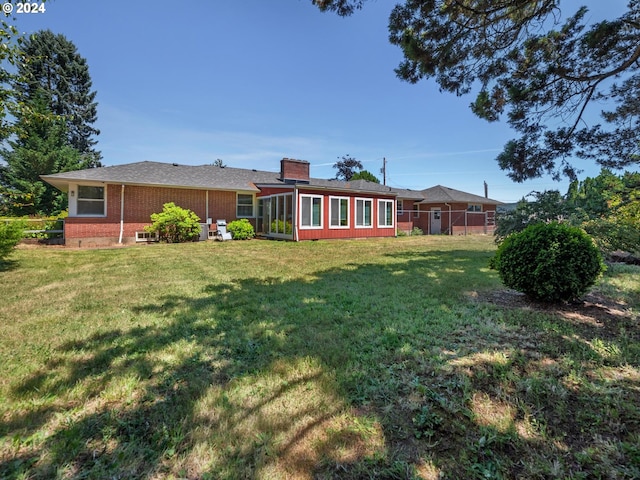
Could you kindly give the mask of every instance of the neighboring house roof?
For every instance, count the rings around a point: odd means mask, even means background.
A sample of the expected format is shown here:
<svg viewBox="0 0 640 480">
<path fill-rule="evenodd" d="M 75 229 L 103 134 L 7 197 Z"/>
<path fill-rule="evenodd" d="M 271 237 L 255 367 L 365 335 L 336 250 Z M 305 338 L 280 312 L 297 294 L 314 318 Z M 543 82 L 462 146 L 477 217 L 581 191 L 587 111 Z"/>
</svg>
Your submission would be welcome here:
<svg viewBox="0 0 640 480">
<path fill-rule="evenodd" d="M 419 203 L 453 203 L 451 202 L 462 203 L 494 204 L 499 206 L 502 202 L 485 197 L 461 191 L 440 185 L 435 186 L 421 191 L 423 200 Z"/>
<path fill-rule="evenodd" d="M 398 198 L 409 200 L 420 201 L 424 199 L 424 195 L 422 191 L 418 190 L 404 189 L 396 188 L 392 188 L 396 193 Z"/>
<path fill-rule="evenodd" d="M 273 183 L 278 182 L 279 173 L 227 167 L 219 167 L 211 165 L 193 166 L 147 161 L 88 169 L 41 176 L 44 180 L 62 190 L 66 190 L 68 183 L 89 182 L 98 182 L 188 188 L 200 188 L 226 190 L 259 191 L 254 183 Z"/>
</svg>

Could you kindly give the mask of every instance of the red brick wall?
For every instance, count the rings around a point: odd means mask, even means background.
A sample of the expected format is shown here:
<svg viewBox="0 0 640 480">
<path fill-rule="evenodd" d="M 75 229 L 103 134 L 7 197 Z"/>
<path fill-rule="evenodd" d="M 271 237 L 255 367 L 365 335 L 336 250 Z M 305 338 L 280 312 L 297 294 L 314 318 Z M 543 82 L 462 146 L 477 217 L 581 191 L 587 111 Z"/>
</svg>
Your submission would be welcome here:
<svg viewBox="0 0 640 480">
<path fill-rule="evenodd" d="M 485 229 L 485 217 L 484 212 L 495 211 L 496 206 L 492 204 L 482 204 L 483 212 L 467 212 L 468 203 L 453 203 L 449 205 L 442 203 L 435 203 L 431 204 L 419 204 L 420 214 L 418 219 L 414 219 L 415 225 L 422 229 L 426 235 L 430 233 L 430 209 L 439 207 L 441 210 L 441 233 L 446 234 L 451 233 L 455 235 L 464 234 L 492 233 L 492 228 Z M 451 232 L 448 231 L 451 226 Z"/>
<path fill-rule="evenodd" d="M 306 161 L 284 158 L 281 161 L 281 179 L 305 180 L 309 180 L 310 176 L 309 172 L 310 170 L 309 162 Z"/>
<path fill-rule="evenodd" d="M 123 241 L 130 242 L 135 241 L 135 231 L 143 231 L 145 225 L 150 225 L 150 214 L 162 211 L 164 203 L 173 202 L 179 206 L 193 211 L 200 219 L 201 223 L 207 223 L 206 200 L 207 195 L 205 190 L 199 190 L 138 186 L 125 186 Z M 121 185 L 107 185 L 107 217 L 68 217 L 65 222 L 65 240 L 68 245 L 76 246 L 83 241 L 86 246 L 114 243 L 118 241 L 120 232 Z M 208 217 L 212 219 L 214 230 L 216 219 L 224 219 L 229 222 L 235 219 L 236 207 L 236 193 L 227 191 L 209 191 L 209 213 Z"/>
</svg>

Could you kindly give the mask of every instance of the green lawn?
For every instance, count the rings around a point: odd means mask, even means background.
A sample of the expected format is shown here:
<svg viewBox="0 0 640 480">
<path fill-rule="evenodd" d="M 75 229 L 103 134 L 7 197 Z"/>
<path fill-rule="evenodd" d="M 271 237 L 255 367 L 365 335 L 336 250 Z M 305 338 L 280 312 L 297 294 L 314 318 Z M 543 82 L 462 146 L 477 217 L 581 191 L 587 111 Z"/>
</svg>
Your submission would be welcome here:
<svg viewBox="0 0 640 480">
<path fill-rule="evenodd" d="M 640 267 L 611 266 L 582 307 L 542 308 L 503 288 L 487 264 L 495 248 L 490 237 L 425 236 L 375 240 L 291 243 L 264 241 L 155 245 L 96 250 L 53 248 L 20 248 L 0 268 L 0 478 L 145 478 L 231 479 L 420 478 L 480 479 L 499 478 L 640 478 Z"/>
</svg>

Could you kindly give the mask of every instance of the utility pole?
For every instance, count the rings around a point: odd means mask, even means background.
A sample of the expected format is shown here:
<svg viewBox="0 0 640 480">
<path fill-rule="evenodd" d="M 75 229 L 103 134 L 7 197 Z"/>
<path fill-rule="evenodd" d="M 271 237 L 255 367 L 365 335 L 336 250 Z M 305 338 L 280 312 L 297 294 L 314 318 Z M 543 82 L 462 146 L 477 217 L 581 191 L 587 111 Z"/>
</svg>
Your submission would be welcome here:
<svg viewBox="0 0 640 480">
<path fill-rule="evenodd" d="M 383 166 L 381 170 L 381 172 L 383 175 L 383 185 L 387 186 L 386 185 L 386 157 L 383 157 Z"/>
</svg>

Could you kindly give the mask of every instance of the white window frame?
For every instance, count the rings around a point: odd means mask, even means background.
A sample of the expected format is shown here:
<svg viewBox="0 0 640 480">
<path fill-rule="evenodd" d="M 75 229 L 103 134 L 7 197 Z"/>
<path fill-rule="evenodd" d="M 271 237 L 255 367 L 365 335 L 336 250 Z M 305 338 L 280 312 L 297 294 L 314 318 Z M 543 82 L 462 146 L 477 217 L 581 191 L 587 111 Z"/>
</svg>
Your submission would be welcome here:
<svg viewBox="0 0 640 480">
<path fill-rule="evenodd" d="M 378 211 L 377 220 L 378 220 L 377 224 L 378 228 L 395 228 L 395 217 L 393 207 L 396 202 L 392 200 L 386 199 L 378 199 Z M 392 205 L 391 206 L 391 224 L 386 224 L 386 209 L 388 204 Z M 380 215 L 384 210 L 385 216 L 385 222 L 383 223 L 380 222 Z"/>
<path fill-rule="evenodd" d="M 476 203 L 469 203 L 467 207 L 467 212 L 475 212 L 473 213 L 481 212 L 483 211 L 482 204 Z"/>
<path fill-rule="evenodd" d="M 310 230 L 311 229 L 323 229 L 324 205 L 324 200 L 323 196 L 319 195 L 307 194 L 300 194 L 300 204 L 299 221 L 300 229 Z M 314 200 L 320 200 L 319 219 L 319 224 L 315 225 L 313 223 L 313 210 Z M 309 199 L 310 201 L 309 205 L 310 211 L 308 212 L 309 216 L 310 224 L 304 226 L 303 219 L 305 211 L 305 207 L 303 199 Z"/>
<path fill-rule="evenodd" d="M 373 228 L 373 220 L 375 216 L 373 198 L 355 198 L 355 228 Z M 362 203 L 362 219 L 364 223 L 364 213 L 366 209 L 364 207 L 365 203 L 369 203 L 371 207 L 370 208 L 371 216 L 369 224 L 359 224 L 358 205 Z"/>
<path fill-rule="evenodd" d="M 107 185 L 78 184 L 71 187 L 70 195 L 75 198 L 71 199 L 74 204 L 73 212 L 75 217 L 99 218 L 103 218 L 107 216 Z M 78 202 L 91 202 L 102 203 L 103 207 L 103 214 L 85 213 L 78 213 Z M 102 188 L 103 194 L 103 199 L 98 199 L 82 198 L 80 195 L 80 189 L 83 187 Z M 70 214 L 72 209 L 70 208 Z"/>
<path fill-rule="evenodd" d="M 236 193 L 236 218 L 253 218 L 255 215 L 255 194 L 240 193 Z M 252 200 L 251 205 L 251 215 L 240 215 L 240 207 L 248 207 L 248 204 L 240 204 L 240 197 L 242 196 L 247 197 L 251 197 Z"/>
<path fill-rule="evenodd" d="M 329 196 L 329 228 L 334 229 L 350 229 L 350 204 L 351 198 L 342 196 Z M 341 210 L 340 205 L 343 200 L 346 200 L 347 204 L 346 215 L 347 213 L 346 221 L 346 225 L 335 225 L 331 223 L 333 218 L 333 200 L 338 200 L 338 223 L 342 220 L 340 216 Z"/>
</svg>

